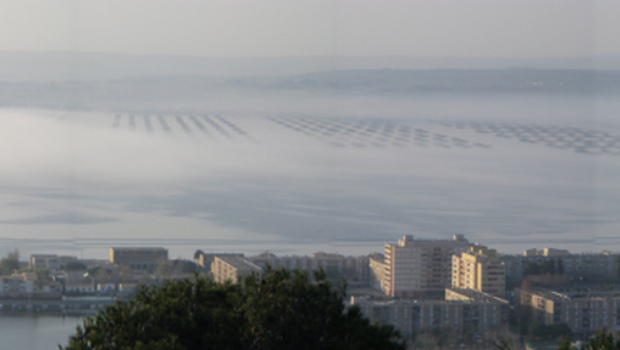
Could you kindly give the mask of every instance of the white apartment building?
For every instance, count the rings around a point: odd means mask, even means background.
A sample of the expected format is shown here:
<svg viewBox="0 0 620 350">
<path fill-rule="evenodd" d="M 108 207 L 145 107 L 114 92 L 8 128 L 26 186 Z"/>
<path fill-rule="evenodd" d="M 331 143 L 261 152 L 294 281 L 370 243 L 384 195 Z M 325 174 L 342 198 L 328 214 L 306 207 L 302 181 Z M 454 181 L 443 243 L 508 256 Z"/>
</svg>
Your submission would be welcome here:
<svg viewBox="0 0 620 350">
<path fill-rule="evenodd" d="M 414 296 L 430 292 L 438 292 L 450 287 L 452 283 L 452 256 L 468 250 L 471 244 L 461 235 L 454 235 L 452 240 L 414 240 L 413 235 L 406 235 L 396 243 L 385 243 L 385 269 L 382 282 L 382 289 L 389 297 L 399 297 Z"/>
</svg>

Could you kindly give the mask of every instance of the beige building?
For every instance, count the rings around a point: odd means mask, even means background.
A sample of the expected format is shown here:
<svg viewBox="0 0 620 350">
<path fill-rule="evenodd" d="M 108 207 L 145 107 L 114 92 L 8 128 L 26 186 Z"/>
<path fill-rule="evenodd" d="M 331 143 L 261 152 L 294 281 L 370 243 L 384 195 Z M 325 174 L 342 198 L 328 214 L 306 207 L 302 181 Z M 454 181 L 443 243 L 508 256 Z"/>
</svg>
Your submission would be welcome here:
<svg viewBox="0 0 620 350">
<path fill-rule="evenodd" d="M 385 259 L 384 255 L 379 253 L 374 253 L 369 258 L 369 285 L 373 288 L 385 292 L 382 287 L 382 283 L 384 279 L 385 270 Z"/>
<path fill-rule="evenodd" d="M 463 289 L 470 289 L 503 297 L 505 294 L 505 266 L 500 257 L 496 251 L 483 246 L 470 246 L 469 251 L 463 252 L 452 257 L 452 288 Z"/>
<path fill-rule="evenodd" d="M 452 282 L 451 274 L 452 270 L 452 255 L 468 250 L 470 243 L 461 235 L 454 235 L 452 240 L 414 240 L 412 235 L 406 235 L 395 244 L 389 243 L 385 244 L 385 261 L 382 288 L 389 297 L 402 297 L 419 295 L 424 293 L 441 291 L 451 286 Z"/>
<path fill-rule="evenodd" d="M 138 271 L 152 271 L 160 263 L 168 260 L 168 250 L 164 248 L 136 247 L 112 247 L 110 250 L 110 262 L 119 265 L 128 266 L 132 269 Z"/>
<path fill-rule="evenodd" d="M 198 257 L 198 264 L 203 267 L 210 269 L 211 265 L 214 260 L 215 256 L 220 256 L 220 257 L 224 256 L 243 257 L 244 257 L 244 253 L 201 253 Z"/>
<path fill-rule="evenodd" d="M 570 327 L 573 332 L 584 334 L 594 334 L 604 327 L 606 330 L 616 331 L 620 330 L 620 290 L 597 290 L 592 287 L 582 291 L 559 292 L 544 288 L 520 289 L 519 301 L 522 306 L 530 308 L 538 321 L 548 325 L 559 323 L 564 323 Z"/>
<path fill-rule="evenodd" d="M 219 283 L 223 283 L 229 281 L 237 283 L 241 277 L 255 273 L 261 274 L 262 270 L 259 266 L 241 256 L 230 256 L 232 255 L 220 256 L 215 255 L 211 266 L 211 270 L 214 280 Z"/>
</svg>

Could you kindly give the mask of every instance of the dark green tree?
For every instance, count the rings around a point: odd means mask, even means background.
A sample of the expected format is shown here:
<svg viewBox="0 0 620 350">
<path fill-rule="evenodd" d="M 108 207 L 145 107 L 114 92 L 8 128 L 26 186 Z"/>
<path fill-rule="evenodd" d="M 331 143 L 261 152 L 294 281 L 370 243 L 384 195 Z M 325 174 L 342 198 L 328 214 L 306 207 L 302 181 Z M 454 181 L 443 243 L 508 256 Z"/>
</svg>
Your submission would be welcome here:
<svg viewBox="0 0 620 350">
<path fill-rule="evenodd" d="M 527 336 L 528 340 L 533 341 L 539 341 L 560 339 L 567 336 L 570 337 L 572 331 L 569 326 L 564 323 L 559 323 L 550 325 L 546 325 L 540 322 L 531 322 L 528 327 L 528 332 Z"/>
<path fill-rule="evenodd" d="M 14 251 L 9 253 L 6 258 L 1 259 L 0 262 L 0 274 L 5 275 L 12 274 L 16 269 L 17 271 L 20 267 L 19 258 L 19 254 L 18 250 L 14 250 Z"/>
<path fill-rule="evenodd" d="M 493 345 L 496 350 L 516 350 L 519 348 L 518 347 L 514 339 L 505 337 L 499 337 Z"/>
<path fill-rule="evenodd" d="M 237 287 L 229 284 L 219 286 L 203 277 L 193 280 L 184 280 L 165 283 L 159 287 L 141 288 L 132 299 L 114 304 L 93 317 L 87 318 L 70 339 L 66 349 L 237 349 L 242 348 L 240 338 L 234 334 L 241 333 L 242 317 L 235 311 L 234 304 L 238 292 Z"/>
<path fill-rule="evenodd" d="M 602 330 L 590 339 L 589 343 L 582 348 L 584 350 L 620 350 L 620 340 L 615 339 L 612 333 L 603 328 Z"/>
<path fill-rule="evenodd" d="M 194 261 L 195 260 L 199 260 L 202 255 L 204 255 L 204 252 L 202 250 L 198 249 L 199 250 L 196 250 L 193 256 Z"/>
<path fill-rule="evenodd" d="M 564 336 L 560 341 L 559 345 L 558 350 L 571 350 L 572 344 L 571 346 L 571 341 L 569 336 Z"/>
<path fill-rule="evenodd" d="M 406 345 L 400 336 L 391 326 L 370 324 L 356 307 L 346 308 L 343 303 L 345 285 L 336 286 L 327 280 L 324 272 L 316 272 L 312 279 L 307 272 L 268 268 L 263 278 L 256 275 L 246 277 L 238 284 L 217 284 L 207 279 L 196 276 L 193 280 L 169 281 L 161 286 L 141 289 L 134 298 L 107 308 L 94 317 L 87 318 L 70 339 L 67 349 L 265 349 L 405 349 Z"/>
</svg>

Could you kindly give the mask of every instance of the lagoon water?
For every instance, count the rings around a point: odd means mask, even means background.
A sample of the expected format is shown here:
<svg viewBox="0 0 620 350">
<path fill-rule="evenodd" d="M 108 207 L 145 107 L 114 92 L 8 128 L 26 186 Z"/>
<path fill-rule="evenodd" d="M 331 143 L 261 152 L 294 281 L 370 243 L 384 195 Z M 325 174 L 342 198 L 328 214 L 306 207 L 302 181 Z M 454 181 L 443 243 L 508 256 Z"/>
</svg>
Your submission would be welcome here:
<svg viewBox="0 0 620 350">
<path fill-rule="evenodd" d="M 301 106 L 289 112 L 223 113 L 195 112 L 113 112 L 7 109 L 1 111 L 3 161 L 0 175 L 1 245 L 7 252 L 18 248 L 24 257 L 32 253 L 61 253 L 87 258 L 106 258 L 110 245 L 168 246 L 171 257 L 191 258 L 195 250 L 256 253 L 267 250 L 278 254 L 309 253 L 323 250 L 348 254 L 381 251 L 383 244 L 407 233 L 422 238 L 446 238 L 460 232 L 471 240 L 511 253 L 534 247 L 552 246 L 579 251 L 619 250 L 620 217 L 620 129 L 618 101 L 588 97 L 536 97 L 529 96 L 461 97 L 370 101 L 356 99 Z"/>
<path fill-rule="evenodd" d="M 57 349 L 59 345 L 66 345 L 68 340 L 69 335 L 75 334 L 75 328 L 81 322 L 81 318 L 67 317 L 45 316 L 8 316 L 4 315 L 0 317 L 0 339 L 2 342 L 2 348 L 16 350 L 42 350 Z"/>
</svg>

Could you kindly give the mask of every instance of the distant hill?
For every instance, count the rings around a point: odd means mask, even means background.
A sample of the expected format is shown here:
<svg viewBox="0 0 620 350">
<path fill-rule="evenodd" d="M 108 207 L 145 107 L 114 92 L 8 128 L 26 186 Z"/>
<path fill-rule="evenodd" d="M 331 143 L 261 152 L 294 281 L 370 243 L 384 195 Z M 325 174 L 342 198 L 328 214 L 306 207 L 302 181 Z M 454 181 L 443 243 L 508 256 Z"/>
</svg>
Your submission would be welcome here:
<svg viewBox="0 0 620 350">
<path fill-rule="evenodd" d="M 427 92 L 486 93 L 496 92 L 529 93 L 620 93 L 620 71 L 578 70 L 557 69 L 551 70 L 517 68 L 518 69 L 444 69 L 422 70 L 353 70 L 315 73 L 282 78 L 269 81 L 257 81 L 255 86 L 260 88 L 286 90 L 327 90 L 370 93 L 397 93 L 401 94 Z M 252 84 L 245 81 L 246 85 Z"/>
<path fill-rule="evenodd" d="M 403 97 L 407 99 L 416 96 L 455 96 L 476 95 L 483 98 L 495 94 L 514 96 L 562 95 L 567 96 L 603 96 L 615 98 L 620 95 L 620 70 L 547 69 L 513 68 L 509 69 L 437 69 L 421 70 L 399 69 L 365 69 L 326 71 L 316 73 L 270 76 L 222 76 L 194 74 L 152 74 L 142 76 L 85 80 L 32 81 L 16 80 L 0 80 L 0 107 L 28 107 L 62 109 L 119 110 L 200 110 L 215 109 L 255 111 L 258 105 L 276 111 L 279 104 L 307 102 L 315 98 L 338 98 L 343 97 L 366 98 Z"/>
<path fill-rule="evenodd" d="M 131 78 L 149 76 L 179 76 L 245 77 L 287 76 L 328 71 L 371 70 L 389 69 L 396 70 L 413 70 L 446 68 L 463 69 L 505 69 L 518 67 L 523 68 L 546 69 L 620 70 L 620 54 L 601 55 L 589 57 L 530 59 L 489 59 L 464 57 L 400 57 L 396 56 L 376 57 L 343 57 L 323 56 L 223 58 L 152 55 L 131 55 L 77 52 L 26 52 L 0 51 L 0 81 L 65 81 L 69 80 L 84 81 Z"/>
</svg>

